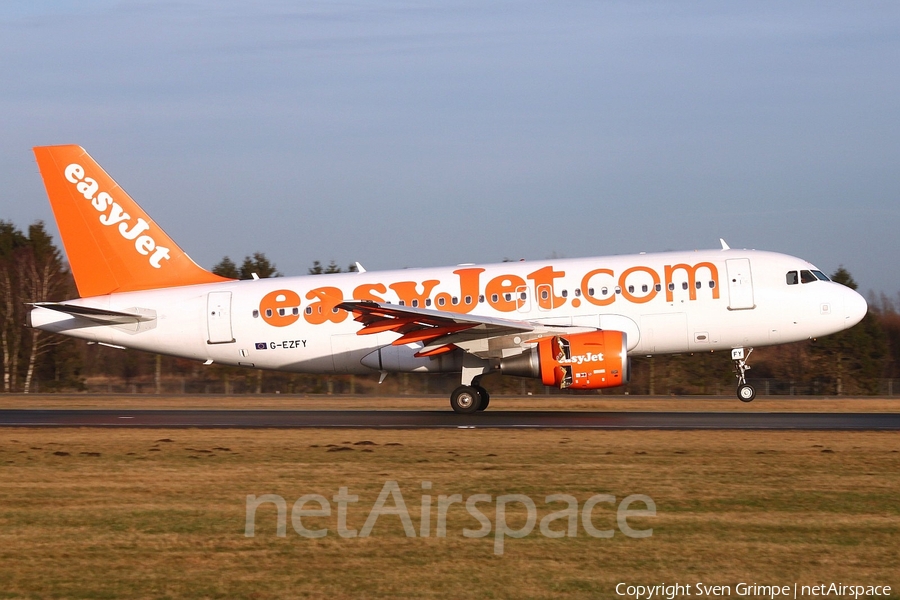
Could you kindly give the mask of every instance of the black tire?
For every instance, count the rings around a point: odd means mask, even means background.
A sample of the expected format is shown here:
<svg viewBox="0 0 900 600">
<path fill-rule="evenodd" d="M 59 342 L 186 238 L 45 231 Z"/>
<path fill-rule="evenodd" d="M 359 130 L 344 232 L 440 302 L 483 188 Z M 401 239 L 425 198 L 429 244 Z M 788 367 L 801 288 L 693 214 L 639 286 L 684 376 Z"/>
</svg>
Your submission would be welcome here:
<svg viewBox="0 0 900 600">
<path fill-rule="evenodd" d="M 756 395 L 756 392 L 754 387 L 748 384 L 743 384 L 738 386 L 737 391 L 737 396 L 740 401 L 747 403 L 753 401 Z"/>
<path fill-rule="evenodd" d="M 482 398 L 477 388 L 470 386 L 460 386 L 453 391 L 450 398 L 450 404 L 454 412 L 461 414 L 471 414 L 477 412 L 482 402 Z"/>
<path fill-rule="evenodd" d="M 490 400 L 490 395 L 488 391 L 483 387 L 479 385 L 472 385 L 478 392 L 481 398 L 481 402 L 478 411 L 484 411 L 488 407 Z"/>
</svg>

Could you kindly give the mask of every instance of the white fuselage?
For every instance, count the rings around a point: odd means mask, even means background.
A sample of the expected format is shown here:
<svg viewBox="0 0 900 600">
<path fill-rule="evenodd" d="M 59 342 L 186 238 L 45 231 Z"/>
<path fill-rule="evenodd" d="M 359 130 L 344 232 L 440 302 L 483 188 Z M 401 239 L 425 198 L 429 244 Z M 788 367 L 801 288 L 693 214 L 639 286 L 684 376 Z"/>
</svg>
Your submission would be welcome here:
<svg viewBox="0 0 900 600">
<path fill-rule="evenodd" d="M 815 267 L 801 259 L 776 253 L 740 250 L 717 250 L 538 261 L 237 281 L 123 293 L 73 300 L 66 304 L 149 315 L 145 322 L 107 326 L 45 308 L 34 308 L 30 317 L 32 326 L 92 341 L 204 361 L 299 372 L 369 373 L 377 370 L 436 371 L 460 370 L 449 357 L 413 358 L 421 344 L 397 347 L 393 363 L 376 365 L 365 357 L 400 337 L 392 332 L 357 336 L 361 327 L 348 312 L 334 307 L 344 300 L 372 300 L 407 306 L 548 325 L 625 331 L 629 353 L 650 355 L 761 346 L 797 341 L 837 332 L 856 324 L 867 312 L 862 296 L 842 285 L 821 279 L 791 284 L 789 273 L 815 272 Z"/>
</svg>

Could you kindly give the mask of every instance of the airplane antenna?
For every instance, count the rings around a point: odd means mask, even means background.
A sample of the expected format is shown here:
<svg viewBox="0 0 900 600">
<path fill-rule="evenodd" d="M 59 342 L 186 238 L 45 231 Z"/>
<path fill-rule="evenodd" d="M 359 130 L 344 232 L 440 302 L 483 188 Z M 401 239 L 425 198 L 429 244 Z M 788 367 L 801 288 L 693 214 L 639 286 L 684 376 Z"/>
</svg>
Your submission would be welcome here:
<svg viewBox="0 0 900 600">
<path fill-rule="evenodd" d="M 730 248 L 724 239 L 720 238 L 720 242 L 722 247 L 722 250 L 730 250 Z"/>
<path fill-rule="evenodd" d="M 366 270 L 359 262 L 355 262 L 355 264 L 357 268 L 357 272 L 360 273 L 364 273 L 367 271 Z"/>
</svg>

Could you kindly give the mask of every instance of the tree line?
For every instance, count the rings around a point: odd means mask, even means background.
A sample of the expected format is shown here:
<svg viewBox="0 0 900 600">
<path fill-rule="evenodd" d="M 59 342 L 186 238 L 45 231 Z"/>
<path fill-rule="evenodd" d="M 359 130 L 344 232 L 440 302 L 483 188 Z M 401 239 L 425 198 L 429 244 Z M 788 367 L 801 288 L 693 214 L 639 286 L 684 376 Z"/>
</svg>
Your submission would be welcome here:
<svg viewBox="0 0 900 600">
<path fill-rule="evenodd" d="M 78 383 L 68 377 L 67 369 L 57 370 L 63 363 L 68 362 L 75 345 L 63 337 L 24 327 L 29 303 L 55 299 L 62 299 L 74 296 L 74 283 L 57 247 L 41 222 L 33 223 L 25 233 L 6 221 L 0 221 L 0 356 L 2 360 L 3 392 L 31 391 L 36 377 L 47 380 L 50 388 L 56 383 L 66 386 Z"/>
<path fill-rule="evenodd" d="M 106 347 L 25 327 L 30 303 L 62 300 L 78 297 L 73 278 L 61 253 L 41 221 L 22 231 L 6 221 L 0 221 L 0 350 L 4 393 L 61 392 L 229 393 L 446 394 L 458 384 L 458 375 L 397 374 L 378 384 L 378 373 L 371 376 L 290 374 L 216 365 L 206 366 L 194 361 Z M 756 349 L 751 356 L 748 377 L 761 394 L 866 395 L 900 393 L 900 297 L 869 294 L 869 313 L 857 327 L 820 339 Z M 632 382 L 622 388 L 603 390 L 603 394 L 679 395 L 688 394 L 731 394 L 735 386 L 729 352 L 632 357 Z M 246 256 L 239 265 L 226 255 L 211 271 L 237 280 L 283 276 L 262 251 Z M 539 381 L 491 374 L 484 383 L 496 394 L 559 393 L 545 388 Z M 343 268 L 332 260 L 327 265 L 315 260 L 307 271 L 311 275 L 356 271 L 356 264 Z M 858 285 L 842 267 L 831 276 L 834 281 L 856 289 Z M 898 379 L 897 391 L 891 386 Z"/>
</svg>

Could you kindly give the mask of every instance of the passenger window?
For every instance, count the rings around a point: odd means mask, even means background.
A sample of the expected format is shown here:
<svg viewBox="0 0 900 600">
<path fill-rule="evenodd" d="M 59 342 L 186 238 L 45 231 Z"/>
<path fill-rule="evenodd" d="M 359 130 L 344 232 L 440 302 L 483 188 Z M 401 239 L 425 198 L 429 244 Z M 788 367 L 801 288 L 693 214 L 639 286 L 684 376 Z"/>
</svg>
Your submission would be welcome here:
<svg viewBox="0 0 900 600">
<path fill-rule="evenodd" d="M 444 306 L 445 304 L 445 298 L 441 297 L 439 298 L 438 299 L 438 305 L 440 306 Z"/>
<path fill-rule="evenodd" d="M 795 285 L 799 283 L 798 276 L 798 271 L 791 271 L 786 274 L 786 281 L 788 285 Z"/>
</svg>

